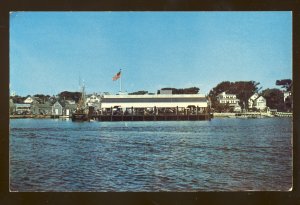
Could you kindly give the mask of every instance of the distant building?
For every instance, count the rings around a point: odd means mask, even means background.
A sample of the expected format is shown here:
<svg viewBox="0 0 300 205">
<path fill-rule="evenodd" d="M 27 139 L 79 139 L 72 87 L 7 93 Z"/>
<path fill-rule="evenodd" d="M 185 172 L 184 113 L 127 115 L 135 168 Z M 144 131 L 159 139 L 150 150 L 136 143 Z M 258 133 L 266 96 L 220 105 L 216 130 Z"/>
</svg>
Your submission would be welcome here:
<svg viewBox="0 0 300 205">
<path fill-rule="evenodd" d="M 161 94 L 172 95 L 172 90 L 162 90 L 161 88 L 160 93 Z"/>
<path fill-rule="evenodd" d="M 29 97 L 31 96 L 27 97 L 24 101 L 25 104 L 27 104 L 40 103 L 41 101 L 42 100 L 38 97 Z"/>
<path fill-rule="evenodd" d="M 227 94 L 224 92 L 223 92 L 218 95 L 217 96 L 217 100 L 218 100 L 220 104 L 227 104 L 227 102 L 230 106 L 234 106 L 238 105 L 238 104 L 240 100 L 238 99 L 237 98 L 235 94 Z"/>
<path fill-rule="evenodd" d="M 25 104 L 15 103 L 15 110 L 16 114 L 30 114 L 31 112 L 31 104 Z"/>
<path fill-rule="evenodd" d="M 180 110 L 187 109 L 194 110 L 198 109 L 198 111 L 203 112 L 207 109 L 208 105 L 208 101 L 205 95 L 199 94 L 179 94 L 169 95 L 165 94 L 161 95 L 160 94 L 156 95 L 103 95 L 101 101 L 101 110 L 106 111 L 111 109 L 111 108 L 115 109 L 119 109 L 125 111 L 132 110 L 132 108 L 136 110 L 154 110 L 155 108 L 162 109 L 172 109 L 174 110 L 178 108 Z"/>
<path fill-rule="evenodd" d="M 15 104 L 12 99 L 10 99 L 9 104 L 9 108 L 10 112 L 8 113 L 13 114 L 16 112 L 16 108 Z"/>
<path fill-rule="evenodd" d="M 46 115 L 51 115 L 52 113 L 52 107 L 50 102 L 44 102 L 46 103 L 36 104 L 32 105 L 34 106 L 34 110 L 33 108 L 34 111 L 33 114 Z"/>
<path fill-rule="evenodd" d="M 100 108 L 100 100 L 101 102 L 100 96 L 98 96 L 95 94 L 92 95 L 86 98 L 86 105 L 91 107 Z"/>
<path fill-rule="evenodd" d="M 266 103 L 266 99 L 262 96 L 259 95 L 256 93 L 252 95 L 248 100 L 248 108 L 251 109 L 255 108 L 259 110 L 263 110 L 267 107 Z"/>
<path fill-rule="evenodd" d="M 285 92 L 284 93 L 284 99 L 285 109 L 290 112 L 293 110 L 293 98 L 292 93 L 291 91 L 287 91 Z"/>
<path fill-rule="evenodd" d="M 34 100 L 34 98 L 29 96 L 30 97 L 27 97 L 24 101 L 25 104 L 31 104 Z"/>
<path fill-rule="evenodd" d="M 77 105 L 72 103 L 70 105 L 67 101 L 64 105 L 63 110 L 63 115 L 67 116 L 71 116 L 75 111 L 77 107 Z"/>
<path fill-rule="evenodd" d="M 73 100 L 65 100 L 65 102 L 71 105 L 72 104 L 76 105 L 75 104 L 77 103 Z"/>
<path fill-rule="evenodd" d="M 52 106 L 52 111 L 51 109 L 52 115 L 61 116 L 71 116 L 74 111 L 76 110 L 77 106 L 76 104 L 70 104 L 65 101 L 56 101 Z"/>
<path fill-rule="evenodd" d="M 284 97 L 284 102 L 286 102 L 286 99 L 290 96 L 292 95 L 291 91 L 285 91 L 284 93 L 283 91 Z"/>
<path fill-rule="evenodd" d="M 52 106 L 52 115 L 60 116 L 63 115 L 63 107 L 59 101 L 56 101 Z"/>
<path fill-rule="evenodd" d="M 239 112 L 241 111 L 241 108 L 239 104 L 240 100 L 238 99 L 237 98 L 235 94 L 226 94 L 226 92 L 223 92 L 218 95 L 217 94 L 217 99 L 220 104 L 227 104 L 234 110 L 232 111 Z"/>
</svg>

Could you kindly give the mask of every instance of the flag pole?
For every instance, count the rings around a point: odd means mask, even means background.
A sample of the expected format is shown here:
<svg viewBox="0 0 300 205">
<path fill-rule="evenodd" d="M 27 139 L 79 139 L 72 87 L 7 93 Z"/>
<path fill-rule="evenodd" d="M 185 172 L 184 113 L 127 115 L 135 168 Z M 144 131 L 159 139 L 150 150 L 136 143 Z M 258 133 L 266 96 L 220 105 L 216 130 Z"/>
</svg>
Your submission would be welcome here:
<svg viewBox="0 0 300 205">
<path fill-rule="evenodd" d="M 122 92 L 122 74 L 120 77 L 120 92 Z"/>
<path fill-rule="evenodd" d="M 119 91 L 121 94 L 122 90 L 122 73 L 121 72 L 122 70 L 120 68 L 120 89 Z"/>
</svg>

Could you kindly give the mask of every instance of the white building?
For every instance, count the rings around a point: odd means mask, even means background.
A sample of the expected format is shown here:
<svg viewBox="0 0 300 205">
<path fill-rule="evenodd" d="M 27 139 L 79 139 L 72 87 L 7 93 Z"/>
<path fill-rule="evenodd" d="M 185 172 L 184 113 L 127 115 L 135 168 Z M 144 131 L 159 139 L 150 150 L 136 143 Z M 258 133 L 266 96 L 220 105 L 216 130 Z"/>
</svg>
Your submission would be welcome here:
<svg viewBox="0 0 300 205">
<path fill-rule="evenodd" d="M 287 97 L 291 96 L 291 91 L 285 91 L 283 92 L 284 96 L 284 103 L 286 101 Z"/>
<path fill-rule="evenodd" d="M 233 111 L 238 112 L 242 111 L 241 110 L 241 108 L 239 104 L 240 100 L 238 99 L 237 98 L 235 94 L 227 94 L 224 92 L 223 92 L 218 95 L 217 94 L 217 99 L 220 104 L 229 104 L 229 106 L 233 108 Z"/>
<path fill-rule="evenodd" d="M 154 107 L 159 108 L 181 108 L 198 107 L 200 111 L 206 109 L 208 106 L 208 101 L 204 95 L 200 94 L 175 94 L 151 95 L 145 94 L 147 95 L 103 95 L 101 101 L 101 110 L 105 109 L 116 108 L 124 110 L 134 108 L 134 109 L 139 108 L 148 108 L 153 109 Z"/>
<path fill-rule="evenodd" d="M 267 107 L 266 104 L 266 99 L 262 96 L 261 96 L 256 93 L 252 95 L 248 100 L 248 108 L 251 109 L 255 108 L 259 110 L 262 110 L 266 108 Z"/>
<path fill-rule="evenodd" d="M 34 98 L 29 96 L 30 97 L 27 97 L 24 101 L 24 103 L 29 104 L 33 102 L 34 100 Z"/>
<path fill-rule="evenodd" d="M 97 107 L 95 108 L 100 108 L 100 103 L 101 101 L 100 96 L 98 96 L 95 94 L 92 95 L 86 98 L 86 105 L 88 106 Z"/>
</svg>

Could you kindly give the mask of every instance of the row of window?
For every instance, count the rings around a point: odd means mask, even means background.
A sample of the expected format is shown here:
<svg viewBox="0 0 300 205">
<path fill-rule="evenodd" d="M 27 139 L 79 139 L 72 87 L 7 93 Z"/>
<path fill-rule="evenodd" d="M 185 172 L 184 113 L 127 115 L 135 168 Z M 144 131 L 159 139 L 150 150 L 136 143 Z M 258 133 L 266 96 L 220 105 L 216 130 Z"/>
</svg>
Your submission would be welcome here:
<svg viewBox="0 0 300 205">
<path fill-rule="evenodd" d="M 239 101 L 237 100 L 221 100 L 220 103 L 237 103 Z"/>
<path fill-rule="evenodd" d="M 207 99 L 202 97 L 195 97 L 193 98 L 104 98 L 102 99 L 102 103 L 148 103 L 157 102 L 163 103 L 182 102 L 207 102 Z"/>
</svg>

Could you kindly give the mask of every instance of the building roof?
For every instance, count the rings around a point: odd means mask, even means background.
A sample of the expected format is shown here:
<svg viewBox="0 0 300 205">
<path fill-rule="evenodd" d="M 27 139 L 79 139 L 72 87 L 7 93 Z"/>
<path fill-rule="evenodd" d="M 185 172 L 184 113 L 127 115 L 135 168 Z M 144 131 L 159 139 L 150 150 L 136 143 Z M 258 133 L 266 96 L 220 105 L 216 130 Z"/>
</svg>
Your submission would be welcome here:
<svg viewBox="0 0 300 205">
<path fill-rule="evenodd" d="M 161 94 L 156 94 L 154 95 L 103 95 L 102 99 L 109 98 L 117 98 L 119 99 L 126 98 L 130 99 L 139 98 L 149 99 L 152 98 L 156 99 L 161 98 L 192 98 L 197 97 L 202 98 L 206 98 L 204 94 L 167 94 L 159 95 Z"/>
<path fill-rule="evenodd" d="M 222 92 L 216 96 L 225 96 L 223 95 L 230 96 L 236 96 L 236 94 L 228 94 L 225 92 Z"/>
<path fill-rule="evenodd" d="M 31 107 L 31 104 L 27 104 L 15 103 L 15 106 L 18 107 L 29 107 L 27 108 Z"/>
</svg>

